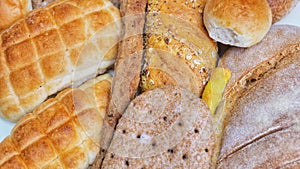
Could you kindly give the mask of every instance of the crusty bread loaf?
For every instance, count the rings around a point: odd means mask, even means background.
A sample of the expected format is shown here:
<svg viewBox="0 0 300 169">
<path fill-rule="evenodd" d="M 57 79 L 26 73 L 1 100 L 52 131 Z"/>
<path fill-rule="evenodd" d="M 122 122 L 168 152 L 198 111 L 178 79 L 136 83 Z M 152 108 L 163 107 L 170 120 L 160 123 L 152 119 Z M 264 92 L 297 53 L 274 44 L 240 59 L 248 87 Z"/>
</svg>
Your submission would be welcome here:
<svg viewBox="0 0 300 169">
<path fill-rule="evenodd" d="M 0 168 L 4 169 L 21 168 L 85 168 L 94 161 L 96 155 L 100 149 L 101 130 L 103 123 L 103 119 L 105 112 L 102 106 L 107 106 L 110 93 L 111 80 L 111 76 L 106 74 L 97 78 L 84 85 L 84 90 L 73 88 L 66 89 L 58 94 L 55 98 L 51 98 L 35 109 L 33 113 L 30 113 L 21 118 L 12 130 L 11 135 L 6 138 L 0 144 Z M 101 102 L 96 100 L 102 100 Z"/>
<path fill-rule="evenodd" d="M 0 3 L 0 32 L 5 29 L 9 27 L 13 22 L 21 18 L 25 15 L 32 9 L 31 0 L 1 0 Z"/>
<path fill-rule="evenodd" d="M 147 90 L 166 85 L 176 85 L 187 88 L 195 94 L 200 96 L 209 76 L 211 69 L 215 67 L 217 59 L 217 50 L 216 43 L 209 38 L 203 27 L 202 20 L 202 12 L 205 2 L 206 1 L 196 1 L 185 3 L 188 1 L 182 0 L 158 1 L 148 0 L 147 17 L 147 21 L 145 26 L 146 32 L 145 42 L 146 40 L 145 62 L 143 68 L 141 83 L 142 90 Z"/>
<path fill-rule="evenodd" d="M 174 86 L 165 86 L 162 88 L 158 88 L 145 92 L 138 96 L 132 101 L 119 121 L 111 144 L 105 157 L 102 168 L 192 168 L 208 168 L 210 164 L 210 159 L 212 148 L 214 144 L 214 139 L 212 129 L 210 112 L 206 104 L 195 95 L 186 89 L 181 89 Z"/>
<path fill-rule="evenodd" d="M 123 26 L 121 38 L 122 36 L 122 40 L 120 43 L 118 53 L 114 67 L 114 76 L 112 86 L 112 94 L 111 99 L 109 103 L 108 113 L 105 118 L 103 130 L 106 134 L 101 143 L 103 149 L 99 153 L 95 162 L 91 168 L 100 168 L 102 164 L 102 160 L 111 141 L 114 131 L 115 126 L 119 118 L 124 112 L 126 108 L 130 102 L 135 96 L 137 92 L 139 84 L 140 78 L 140 72 L 142 63 L 143 53 L 143 31 L 145 20 L 145 15 L 147 0 L 121 0 L 120 3 L 120 10 L 122 17 L 122 22 Z"/>
<path fill-rule="evenodd" d="M 76 86 L 90 78 L 94 77 L 99 73 L 103 72 L 114 63 L 121 26 L 119 10 L 115 7 L 107 0 L 86 1 L 76 0 L 62 0 L 53 3 L 45 8 L 41 8 L 31 12 L 0 35 L 0 85 L 2 90 L 0 92 L 0 115 L 5 118 L 11 121 L 17 121 L 21 116 L 30 111 L 49 96 L 66 87 L 72 85 Z"/>
<path fill-rule="evenodd" d="M 267 0 L 271 9 L 272 13 L 272 23 L 274 23 L 278 21 L 291 11 L 296 5 L 299 1 L 300 0 Z"/>
<path fill-rule="evenodd" d="M 209 33 L 210 37 L 219 42 L 230 45 L 241 47 L 249 47 L 261 41 L 270 28 L 272 21 L 272 15 L 271 10 L 266 0 L 254 0 L 250 1 L 240 0 L 209 0 L 206 4 L 204 12 L 204 22 L 205 26 Z"/>
<path fill-rule="evenodd" d="M 217 160 L 222 138 L 222 134 L 231 116 L 236 116 L 237 111 L 231 111 L 240 104 L 240 99 L 247 96 L 250 90 L 267 90 L 259 93 L 260 97 L 266 97 L 264 102 L 269 105 L 268 101 L 279 99 L 282 98 L 275 96 L 271 96 L 267 93 L 272 93 L 271 88 L 267 89 L 267 86 L 271 87 L 275 85 L 282 85 L 282 91 L 290 87 L 296 90 L 297 88 L 296 82 L 289 86 L 289 82 L 282 81 L 277 79 L 270 80 L 273 73 L 280 71 L 285 73 L 285 67 L 289 66 L 290 64 L 299 60 L 300 54 L 299 55 L 300 47 L 300 28 L 295 26 L 285 25 L 273 25 L 269 32 L 261 42 L 256 45 L 246 49 L 233 47 L 228 50 L 221 59 L 219 63 L 221 67 L 227 68 L 231 70 L 231 78 L 225 89 L 222 102 L 215 113 L 214 122 L 216 137 L 216 147 L 213 161 Z M 257 107 L 266 105 L 260 104 L 254 107 L 256 99 L 253 98 L 246 101 L 253 105 L 251 109 L 255 112 L 260 111 Z M 293 74 L 287 74 L 288 77 L 282 77 L 283 79 L 292 78 L 299 82 L 299 78 Z M 255 117 L 264 119 L 264 117 L 259 116 L 260 112 L 254 117 L 245 116 L 249 119 L 253 118 L 255 121 Z M 270 83 L 264 88 L 262 84 L 260 88 L 257 86 L 261 83 Z M 286 105 L 282 105 L 282 109 L 290 107 Z M 271 112 L 271 106 L 270 109 L 265 109 L 266 112 Z M 292 102 L 297 101 L 295 99 L 290 101 Z M 263 80 L 267 78 L 269 78 L 269 80 Z M 252 129 L 250 125 L 249 130 Z M 259 157 L 262 155 L 256 155 Z"/>
<path fill-rule="evenodd" d="M 237 168 L 300 168 L 300 162 L 300 112 L 300 51 L 292 54 L 297 56 L 295 56 L 292 63 L 265 78 L 258 81 L 256 85 L 251 88 L 242 96 L 238 100 L 231 109 L 229 117 L 226 118 L 226 126 L 224 130 L 222 146 L 218 162 L 218 168 L 228 168 L 232 169 Z"/>
</svg>

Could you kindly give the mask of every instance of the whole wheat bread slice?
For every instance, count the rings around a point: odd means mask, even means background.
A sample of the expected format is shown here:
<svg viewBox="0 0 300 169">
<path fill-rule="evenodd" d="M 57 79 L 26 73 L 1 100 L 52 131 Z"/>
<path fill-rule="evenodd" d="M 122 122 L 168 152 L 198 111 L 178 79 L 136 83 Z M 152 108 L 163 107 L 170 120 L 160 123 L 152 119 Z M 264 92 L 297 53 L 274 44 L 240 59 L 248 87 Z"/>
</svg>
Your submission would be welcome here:
<svg viewBox="0 0 300 169">
<path fill-rule="evenodd" d="M 145 92 L 138 96 L 132 101 L 119 121 L 111 144 L 105 157 L 102 168 L 191 168 L 209 168 L 212 150 L 214 143 L 214 137 L 212 127 L 211 115 L 206 104 L 188 90 L 172 86 L 166 86 L 162 88 L 158 88 Z"/>
</svg>

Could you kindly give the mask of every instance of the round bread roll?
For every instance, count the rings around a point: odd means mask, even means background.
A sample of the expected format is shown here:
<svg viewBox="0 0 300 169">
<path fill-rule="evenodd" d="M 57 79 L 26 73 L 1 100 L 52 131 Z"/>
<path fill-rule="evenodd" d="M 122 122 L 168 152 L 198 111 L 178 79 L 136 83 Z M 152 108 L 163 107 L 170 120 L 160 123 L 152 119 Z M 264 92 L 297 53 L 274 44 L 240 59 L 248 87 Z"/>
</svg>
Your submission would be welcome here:
<svg viewBox="0 0 300 169">
<path fill-rule="evenodd" d="M 209 33 L 209 36 L 215 40 L 224 44 L 226 44 L 241 47 L 249 47 L 261 41 L 271 26 L 272 18 L 271 10 L 266 0 L 255 0 L 251 1 L 235 0 L 209 0 L 206 4 L 204 11 L 204 23 Z"/>
<path fill-rule="evenodd" d="M 294 8 L 299 1 L 300 0 L 267 0 L 271 9 L 272 13 L 272 23 L 274 23 L 278 21 L 283 17 L 290 12 L 292 8 Z"/>
<path fill-rule="evenodd" d="M 31 0 L 1 0 L 0 3 L 0 32 L 10 26 L 13 22 L 22 17 L 30 10 L 32 9 L 31 2 Z"/>
<path fill-rule="evenodd" d="M 214 136 L 212 130 L 211 116 L 207 105 L 196 96 L 186 89 L 182 89 L 174 86 L 166 86 L 159 88 L 147 91 L 137 97 L 132 101 L 119 121 L 113 139 L 104 159 L 102 169 L 110 168 L 191 168 L 209 168 L 212 150 L 214 143 Z"/>
</svg>

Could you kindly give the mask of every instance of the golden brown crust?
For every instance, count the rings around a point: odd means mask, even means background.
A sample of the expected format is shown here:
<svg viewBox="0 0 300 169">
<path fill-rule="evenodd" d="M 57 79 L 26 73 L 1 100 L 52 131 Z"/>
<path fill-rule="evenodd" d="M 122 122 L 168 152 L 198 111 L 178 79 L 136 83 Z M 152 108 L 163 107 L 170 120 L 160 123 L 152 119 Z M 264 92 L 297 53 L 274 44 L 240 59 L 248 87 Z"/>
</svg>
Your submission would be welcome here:
<svg viewBox="0 0 300 169">
<path fill-rule="evenodd" d="M 216 43 L 211 40 L 203 28 L 202 21 L 202 14 L 205 2 L 206 1 L 194 1 L 190 2 L 183 0 L 173 0 L 171 1 L 148 1 L 148 9 L 146 28 L 146 42 L 145 62 L 142 75 L 143 81 L 141 82 L 143 90 L 149 90 L 161 86 L 161 84 L 172 84 L 187 88 L 195 94 L 200 96 L 209 76 L 211 69 L 216 66 L 217 54 Z M 151 76 L 152 72 L 160 72 L 164 76 Z M 166 79 L 171 79 L 171 82 L 166 82 Z"/>
<path fill-rule="evenodd" d="M 296 5 L 299 1 L 300 0 L 267 0 L 271 9 L 272 13 L 272 23 L 274 23 L 278 21 L 291 11 Z"/>
<path fill-rule="evenodd" d="M 222 43 L 240 47 L 249 47 L 259 42 L 265 35 L 268 31 L 271 25 L 272 17 L 271 10 L 266 0 L 247 1 L 241 0 L 211 0 L 206 3 L 204 14 L 204 23 L 209 33 L 210 37 L 217 41 Z"/>
<path fill-rule="evenodd" d="M 44 167 L 49 168 L 56 166 L 68 168 L 85 168 L 94 161 L 96 155 L 100 149 L 100 144 L 104 113 L 106 115 L 106 107 L 110 96 L 111 76 L 107 75 L 103 75 L 86 83 L 79 89 L 67 89 L 61 92 L 54 98 L 49 99 L 34 110 L 34 112 L 26 115 L 16 124 L 11 133 L 4 141 L 0 143 L 0 168 L 4 168 L 19 167 L 40 168 Z"/>
<path fill-rule="evenodd" d="M 31 0 L 1 0 L 0 3 L 0 12 L 1 10 L 0 17 L 0 32 L 1 32 L 10 26 L 12 23 L 26 15 L 31 9 Z"/>
<path fill-rule="evenodd" d="M 0 35 L 0 78 L 5 91 L 0 93 L 0 115 L 11 121 L 16 121 L 23 115 L 29 112 L 49 96 L 64 88 L 71 85 L 75 86 L 103 72 L 114 63 L 121 28 L 118 9 L 107 0 L 85 1 L 75 0 L 64 0 L 52 3 L 45 8 L 34 10 L 18 21 Z M 110 33 L 107 33 L 109 29 Z"/>
</svg>

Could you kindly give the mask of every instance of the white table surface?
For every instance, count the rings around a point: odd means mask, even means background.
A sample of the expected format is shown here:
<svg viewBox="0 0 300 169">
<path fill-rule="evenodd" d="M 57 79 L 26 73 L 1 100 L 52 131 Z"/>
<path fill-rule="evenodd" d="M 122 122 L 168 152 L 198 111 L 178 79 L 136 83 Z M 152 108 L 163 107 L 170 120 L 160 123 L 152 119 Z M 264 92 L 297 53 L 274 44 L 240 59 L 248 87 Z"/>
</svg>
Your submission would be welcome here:
<svg viewBox="0 0 300 169">
<path fill-rule="evenodd" d="M 300 1 L 297 5 L 287 16 L 277 23 L 275 24 L 286 24 L 295 25 L 300 27 Z M 6 121 L 1 118 L 0 119 L 0 141 L 1 141 L 7 136 L 11 133 L 10 132 L 14 125 L 15 124 L 7 121 Z"/>
</svg>

